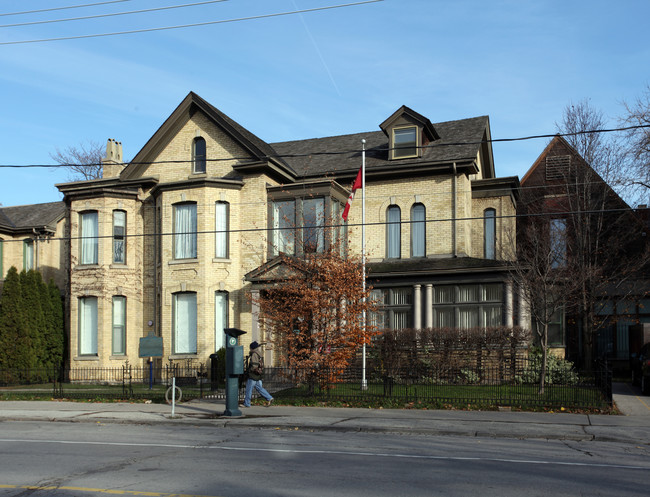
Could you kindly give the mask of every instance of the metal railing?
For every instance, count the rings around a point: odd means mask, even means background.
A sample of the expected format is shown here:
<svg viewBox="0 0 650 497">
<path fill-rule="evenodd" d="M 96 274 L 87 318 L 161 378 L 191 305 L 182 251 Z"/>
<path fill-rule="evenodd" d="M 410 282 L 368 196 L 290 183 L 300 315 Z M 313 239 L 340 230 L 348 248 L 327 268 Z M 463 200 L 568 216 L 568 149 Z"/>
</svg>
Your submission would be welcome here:
<svg viewBox="0 0 650 497">
<path fill-rule="evenodd" d="M 612 374 L 606 363 L 599 363 L 589 373 L 581 374 L 573 370 L 548 371 L 543 393 L 539 392 L 539 373 L 534 363 L 521 359 L 514 364 L 473 367 L 419 367 L 415 369 L 390 369 L 373 366 L 366 368 L 367 387 L 362 389 L 362 372 L 360 367 L 350 367 L 343 370 L 308 369 L 276 367 L 266 368 L 263 381 L 265 388 L 281 401 L 302 403 L 306 401 L 339 402 L 391 403 L 395 405 L 416 403 L 433 406 L 456 405 L 483 407 L 508 406 L 562 408 L 601 408 L 612 405 Z M 223 378 L 211 378 L 210 369 L 203 364 L 182 366 L 176 364 L 155 368 L 126 365 L 115 368 L 75 368 L 60 370 L 0 371 L 0 399 L 5 394 L 77 399 L 146 399 L 164 403 L 165 393 L 172 383 L 172 377 L 182 390 L 183 401 L 196 398 L 225 399 L 225 386 Z M 239 392 L 242 397 L 244 385 L 242 381 Z"/>
</svg>

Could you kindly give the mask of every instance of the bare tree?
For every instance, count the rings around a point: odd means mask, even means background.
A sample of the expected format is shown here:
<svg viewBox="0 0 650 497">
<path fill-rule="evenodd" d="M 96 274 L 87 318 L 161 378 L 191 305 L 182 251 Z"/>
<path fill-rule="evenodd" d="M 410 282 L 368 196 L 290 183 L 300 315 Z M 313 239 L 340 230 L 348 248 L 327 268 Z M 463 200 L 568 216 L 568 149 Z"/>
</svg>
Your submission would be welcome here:
<svg viewBox="0 0 650 497">
<path fill-rule="evenodd" d="M 589 99 L 584 99 L 575 104 L 571 103 L 565 107 L 562 121 L 556 124 L 559 133 L 563 134 L 566 140 L 578 153 L 582 158 L 604 181 L 620 195 L 625 198 L 629 198 L 632 193 L 630 186 L 630 172 L 626 166 L 624 145 L 619 135 L 602 132 L 608 127 L 603 112 L 592 106 Z"/>
<path fill-rule="evenodd" d="M 569 134 L 567 140 L 581 157 L 573 157 L 568 167 L 563 170 L 553 189 L 555 209 L 565 212 L 567 235 L 567 271 L 578 287 L 568 302 L 568 306 L 575 314 L 582 328 L 582 357 L 584 366 L 590 367 L 592 363 L 595 337 L 599 330 L 609 323 L 598 313 L 599 305 L 604 299 L 612 298 L 612 288 L 622 289 L 625 281 L 635 277 L 640 266 L 639 253 L 634 247 L 641 238 L 641 225 L 632 210 L 614 190 L 631 194 L 625 187 L 630 184 L 629 170 L 625 166 L 623 146 L 617 137 L 595 133 L 582 133 L 586 131 L 596 131 L 605 128 L 602 113 L 590 106 L 587 99 L 578 104 L 567 106 L 560 131 Z"/>
<path fill-rule="evenodd" d="M 102 177 L 102 161 L 105 151 L 104 146 L 100 143 L 92 141 L 88 141 L 77 146 L 69 146 L 62 150 L 56 148 L 56 153 L 51 153 L 50 157 L 56 162 L 67 168 L 70 174 L 70 180 L 87 180 L 98 179 Z"/>
<path fill-rule="evenodd" d="M 547 208 L 543 189 L 533 188 L 522 191 L 518 212 L 522 215 L 522 222 L 518 223 L 517 232 L 517 242 L 518 258 L 512 265 L 511 272 L 530 314 L 537 342 L 542 352 L 542 363 L 539 380 L 539 393 L 543 394 L 546 380 L 548 351 L 549 347 L 549 327 L 558 312 L 562 312 L 576 289 L 576 280 L 571 275 L 567 264 L 566 233 L 562 224 L 557 224 L 544 212 Z"/>
<path fill-rule="evenodd" d="M 632 129 L 627 131 L 627 138 L 628 140 L 626 150 L 630 168 L 634 173 L 634 177 L 632 183 L 646 190 L 646 199 L 650 188 L 650 127 Z M 621 120 L 626 126 L 650 126 L 650 85 L 648 85 L 641 97 L 637 98 L 635 102 L 631 104 L 625 103 L 626 114 Z"/>
</svg>

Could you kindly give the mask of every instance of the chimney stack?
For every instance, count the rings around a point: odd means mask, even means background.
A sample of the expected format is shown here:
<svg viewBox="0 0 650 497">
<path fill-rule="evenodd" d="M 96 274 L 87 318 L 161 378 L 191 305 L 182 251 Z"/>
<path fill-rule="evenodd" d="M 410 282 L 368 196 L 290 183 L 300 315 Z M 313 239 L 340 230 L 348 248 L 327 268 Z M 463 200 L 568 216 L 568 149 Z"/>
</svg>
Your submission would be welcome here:
<svg viewBox="0 0 650 497">
<path fill-rule="evenodd" d="M 102 160 L 103 171 L 102 176 L 104 179 L 109 178 L 118 177 L 124 167 L 123 160 L 123 155 L 122 144 L 113 139 L 108 139 L 106 149 L 106 155 Z"/>
</svg>

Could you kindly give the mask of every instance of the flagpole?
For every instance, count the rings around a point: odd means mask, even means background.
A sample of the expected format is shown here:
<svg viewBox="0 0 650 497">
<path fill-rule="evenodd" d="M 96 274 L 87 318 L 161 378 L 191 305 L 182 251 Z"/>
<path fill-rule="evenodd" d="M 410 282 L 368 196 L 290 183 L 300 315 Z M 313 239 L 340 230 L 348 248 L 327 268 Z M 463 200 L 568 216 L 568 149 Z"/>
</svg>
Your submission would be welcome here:
<svg viewBox="0 0 650 497">
<path fill-rule="evenodd" d="M 366 238 L 365 234 L 366 226 L 365 195 L 366 190 L 365 179 L 365 146 L 366 140 L 362 138 L 362 177 L 361 181 L 362 195 L 362 268 L 363 290 L 363 299 L 365 305 L 366 280 L 366 250 L 365 243 Z M 364 339 L 362 351 L 362 377 L 361 390 L 367 390 L 366 369 L 366 310 L 364 305 L 362 316 L 363 336 Z"/>
</svg>

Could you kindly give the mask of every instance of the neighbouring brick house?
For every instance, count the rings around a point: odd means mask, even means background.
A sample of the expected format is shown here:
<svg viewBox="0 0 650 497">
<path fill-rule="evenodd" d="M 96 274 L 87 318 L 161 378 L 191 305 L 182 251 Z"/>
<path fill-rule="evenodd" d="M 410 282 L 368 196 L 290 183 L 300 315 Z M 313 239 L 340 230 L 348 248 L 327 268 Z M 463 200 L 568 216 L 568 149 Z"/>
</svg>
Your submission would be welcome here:
<svg viewBox="0 0 650 497">
<path fill-rule="evenodd" d="M 64 195 L 66 231 L 63 267 L 70 277 L 66 288 L 71 367 L 141 364 L 138 352 L 139 339 L 150 333 L 163 337 L 164 361 L 204 361 L 224 343 L 223 327 L 236 327 L 248 331 L 242 341 L 264 340 L 258 312 L 247 296 L 268 284 L 268 269 L 280 252 L 300 255 L 307 250 L 320 250 L 327 239 L 322 236 L 324 219 L 340 220 L 350 187 L 361 165 L 361 139 L 366 140 L 366 204 L 368 280 L 383 303 L 380 324 L 390 328 L 412 327 L 528 325 L 525 313 L 511 281 L 508 264 L 514 255 L 515 212 L 519 183 L 517 177 L 497 178 L 491 149 L 489 120 L 487 116 L 437 123 L 403 106 L 379 125 L 379 130 L 356 134 L 268 144 L 195 94 L 190 92 L 128 165 L 122 163 L 121 143 L 108 141 L 103 178 L 56 185 Z M 347 221 L 335 229 L 356 254 L 361 250 L 361 200 L 358 194 Z"/>
<path fill-rule="evenodd" d="M 66 286 L 67 278 L 66 262 L 67 258 L 66 246 L 62 239 L 65 234 L 65 205 L 62 201 L 49 203 L 7 207 L 0 207 L 0 286 L 10 267 L 14 266 L 18 271 L 36 269 L 40 271 L 46 283 L 52 278 L 57 286 L 63 291 Z"/>
<path fill-rule="evenodd" d="M 574 267 L 574 260 L 580 256 L 585 262 L 573 269 L 584 274 L 583 267 L 593 264 L 595 269 L 593 281 L 586 282 L 585 286 L 592 285 L 590 301 L 595 305 L 586 315 L 570 305 L 556 313 L 549 330 L 549 344 L 558 355 L 564 356 L 577 364 L 581 364 L 585 351 L 584 321 L 589 318 L 592 322 L 593 358 L 607 357 L 618 369 L 627 369 L 629 358 L 629 327 L 638 323 L 650 323 L 650 281 L 648 277 L 648 262 L 643 253 L 647 250 L 648 226 L 647 205 L 634 210 L 607 184 L 566 140 L 558 135 L 552 139 L 521 180 L 522 193 L 518 209 L 519 242 L 523 242 L 522 236 L 529 214 L 546 219 L 549 232 L 549 242 L 563 253 L 558 269 Z"/>
</svg>

